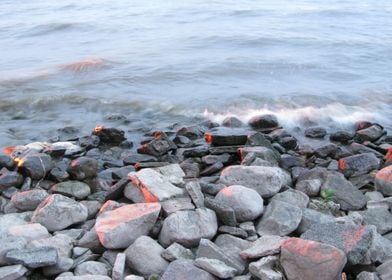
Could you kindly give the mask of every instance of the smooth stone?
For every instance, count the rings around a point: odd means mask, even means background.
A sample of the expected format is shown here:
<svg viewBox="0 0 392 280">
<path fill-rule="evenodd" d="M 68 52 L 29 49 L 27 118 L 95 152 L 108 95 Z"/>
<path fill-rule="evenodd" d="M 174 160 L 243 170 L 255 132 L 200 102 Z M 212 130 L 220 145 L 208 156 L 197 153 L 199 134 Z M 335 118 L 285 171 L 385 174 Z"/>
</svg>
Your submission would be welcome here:
<svg viewBox="0 0 392 280">
<path fill-rule="evenodd" d="M 50 235 L 48 231 L 45 227 L 38 223 L 30 223 L 32 224 L 17 225 L 9 227 L 7 231 L 7 235 L 10 236 L 18 237 L 22 237 L 29 241 L 41 239 L 45 238 L 50 237 Z"/>
<path fill-rule="evenodd" d="M 64 182 L 58 183 L 52 186 L 50 190 L 52 193 L 56 193 L 64 195 L 68 197 L 73 197 L 79 200 L 83 199 L 90 195 L 91 191 L 90 186 L 85 183 L 77 181 L 68 181 Z"/>
<path fill-rule="evenodd" d="M 58 253 L 56 249 L 52 247 L 41 247 L 43 248 L 23 249 L 11 250 L 6 253 L 5 258 L 8 262 L 15 264 L 22 264 L 27 267 L 31 268 L 35 268 L 48 266 L 57 264 L 58 258 Z"/>
<path fill-rule="evenodd" d="M 98 167 L 98 162 L 96 159 L 88 157 L 80 157 L 70 162 L 69 166 L 67 170 L 67 171 L 71 176 L 73 178 L 76 180 L 83 180 L 87 178 L 91 178 L 96 176 L 97 175 Z"/>
<path fill-rule="evenodd" d="M 197 276 L 197 280 L 217 280 L 214 276 L 207 272 L 199 268 L 194 265 L 192 260 L 180 259 L 182 260 L 177 260 L 170 263 L 168 267 L 162 276 L 160 280 L 173 280 L 177 279 L 186 280 L 195 280 L 195 276 Z"/>
<path fill-rule="evenodd" d="M 311 138 L 324 138 L 324 137 L 327 133 L 326 129 L 321 127 L 310 127 L 305 130 L 305 136 Z"/>
<path fill-rule="evenodd" d="M 278 120 L 276 116 L 271 114 L 266 114 L 262 115 L 258 115 L 251 118 L 248 123 L 252 128 L 263 131 L 270 131 L 278 127 L 279 125 Z"/>
<path fill-rule="evenodd" d="M 109 272 L 108 267 L 104 264 L 100 262 L 94 261 L 86 261 L 76 266 L 75 270 L 74 271 L 75 276 L 90 275 L 102 275 L 107 276 Z"/>
<path fill-rule="evenodd" d="M 22 166 L 27 172 L 32 179 L 34 179 L 38 180 L 43 179 L 48 172 L 53 168 L 53 165 L 52 160 L 50 156 L 46 154 L 37 153 L 37 154 L 33 153 L 23 157 L 23 161 Z"/>
<path fill-rule="evenodd" d="M 353 132 L 341 131 L 337 131 L 335 132 L 330 134 L 330 140 L 333 141 L 342 143 L 346 144 L 347 143 L 353 139 L 355 134 Z"/>
<path fill-rule="evenodd" d="M 241 120 L 236 117 L 232 116 L 227 116 L 222 122 L 222 126 L 228 127 L 232 127 L 232 128 L 236 127 L 240 127 L 244 125 L 244 124 Z"/>
<path fill-rule="evenodd" d="M 342 158 L 339 161 L 339 169 L 346 177 L 355 176 L 366 174 L 373 170 L 378 169 L 380 165 L 380 160 L 372 153 L 363 153 L 361 154 L 355 155 Z"/>
<path fill-rule="evenodd" d="M 384 130 L 383 129 L 380 125 L 376 124 L 374 124 L 369 127 L 359 130 L 356 131 L 355 139 L 361 142 L 366 141 L 374 141 L 378 139 L 384 134 Z"/>
<path fill-rule="evenodd" d="M 13 187 L 18 187 L 21 185 L 22 185 L 24 179 L 22 175 L 17 172 L 13 171 L 9 171 L 8 169 L 4 168 L 3 167 L 0 171 L 0 191 L 4 191 L 9 188 L 15 186 Z"/>
<path fill-rule="evenodd" d="M 380 192 L 384 195 L 388 196 L 392 196 L 392 165 L 385 167 L 376 173 L 375 180 L 375 189 Z"/>
<path fill-rule="evenodd" d="M 276 200 L 282 201 L 300 208 L 303 209 L 307 207 L 309 202 L 309 197 L 305 194 L 304 193 L 294 189 L 289 189 L 287 190 L 279 193 L 274 196 L 271 200 L 271 201 Z"/>
<path fill-rule="evenodd" d="M 194 261 L 194 265 L 216 276 L 221 279 L 226 279 L 234 277 L 237 271 L 236 269 L 232 267 L 227 265 L 223 262 L 219 260 L 206 258 L 202 257 L 203 258 L 198 258 Z"/>
<path fill-rule="evenodd" d="M 168 247 L 162 251 L 161 256 L 165 259 L 170 262 L 180 259 L 194 259 L 194 255 L 192 251 L 188 249 L 177 243 L 173 243 Z"/>
<path fill-rule="evenodd" d="M 262 258 L 261 259 L 255 262 L 250 263 L 249 266 L 249 270 L 252 275 L 259 279 L 278 280 L 282 280 L 283 276 L 281 272 L 275 270 L 276 265 L 278 261 L 278 257 L 276 256 L 270 256 Z"/>
<path fill-rule="evenodd" d="M 31 190 L 24 191 L 22 192 L 18 192 L 13 195 L 11 199 L 12 204 L 18 209 L 24 211 L 31 211 L 35 210 L 40 203 L 49 195 L 45 190 L 39 189 L 33 189 Z"/>
<path fill-rule="evenodd" d="M 280 253 L 280 249 L 282 244 L 287 238 L 278 236 L 268 235 L 266 235 L 259 238 L 255 241 L 252 244 L 249 248 L 245 250 L 240 253 L 241 258 L 246 259 L 256 259 L 262 257 L 278 254 Z"/>
<path fill-rule="evenodd" d="M 98 216 L 94 227 L 101 243 L 105 248 L 112 249 L 126 248 L 131 244 L 139 237 L 143 235 L 147 235 L 156 222 L 162 206 L 158 203 L 140 203 L 138 204 L 134 204 L 123 206 L 114 210 L 105 212 Z"/>
<path fill-rule="evenodd" d="M 19 264 L 20 265 L 16 265 L 6 266 L 0 267 L 0 279 L 5 280 L 17 280 L 19 279 L 28 272 L 28 269 L 23 266 Z"/>
</svg>

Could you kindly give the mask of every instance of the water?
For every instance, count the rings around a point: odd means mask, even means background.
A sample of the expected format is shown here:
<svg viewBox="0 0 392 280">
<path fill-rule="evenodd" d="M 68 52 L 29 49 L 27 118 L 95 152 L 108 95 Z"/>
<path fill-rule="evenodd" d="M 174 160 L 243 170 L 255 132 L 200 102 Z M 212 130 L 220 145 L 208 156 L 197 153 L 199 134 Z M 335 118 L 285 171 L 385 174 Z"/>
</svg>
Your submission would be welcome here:
<svg viewBox="0 0 392 280">
<path fill-rule="evenodd" d="M 283 124 L 292 127 L 300 124 L 304 117 L 334 129 L 348 126 L 358 119 L 379 121 L 388 128 L 392 128 L 392 4 L 390 0 L 322 0 L 207 1 L 203 0 L 174 1 L 42 0 L 38 1 L 2 0 L 0 4 L 0 146 L 44 140 L 56 134 L 56 129 L 66 126 L 74 126 L 90 132 L 97 123 L 126 129 L 130 133 L 147 131 L 153 127 L 163 127 L 175 122 L 186 123 L 206 117 L 219 121 L 228 114 L 236 115 L 246 121 L 252 115 L 262 112 L 275 112 Z M 107 120 L 111 114 L 124 114 L 128 120 Z"/>
</svg>

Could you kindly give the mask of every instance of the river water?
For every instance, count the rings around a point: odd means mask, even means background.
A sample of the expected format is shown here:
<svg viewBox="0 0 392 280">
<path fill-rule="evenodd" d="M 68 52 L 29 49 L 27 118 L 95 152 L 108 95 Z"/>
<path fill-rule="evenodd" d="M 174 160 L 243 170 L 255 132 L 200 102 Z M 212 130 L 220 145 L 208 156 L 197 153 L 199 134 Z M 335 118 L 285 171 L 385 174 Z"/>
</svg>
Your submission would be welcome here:
<svg viewBox="0 0 392 280">
<path fill-rule="evenodd" d="M 376 120 L 390 129 L 392 124 L 392 2 L 388 0 L 266 0 L 262 1 L 198 0 L 147 1 L 71 0 L 54 1 L 50 0 L 1 0 L 0 5 L 0 146 L 44 140 L 55 135 L 57 128 L 72 126 L 90 132 L 96 124 L 121 127 L 130 133 L 147 131 L 154 127 L 163 127 L 172 123 L 187 123 L 207 117 L 220 122 L 228 114 L 237 115 L 245 121 L 254 114 L 266 112 L 276 113 L 281 123 L 288 127 L 294 127 L 309 119 L 332 129 L 348 127 L 358 119 Z M 119 113 L 127 118 L 117 119 Z"/>
</svg>

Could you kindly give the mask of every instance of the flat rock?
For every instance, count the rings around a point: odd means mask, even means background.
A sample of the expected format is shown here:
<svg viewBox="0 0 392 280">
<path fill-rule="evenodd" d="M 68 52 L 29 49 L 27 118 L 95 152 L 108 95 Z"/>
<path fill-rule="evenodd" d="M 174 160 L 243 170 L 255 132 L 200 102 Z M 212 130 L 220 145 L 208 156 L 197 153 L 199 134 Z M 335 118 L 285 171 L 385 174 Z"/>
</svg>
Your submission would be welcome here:
<svg viewBox="0 0 392 280">
<path fill-rule="evenodd" d="M 248 123 L 252 128 L 262 131 L 271 131 L 275 129 L 279 126 L 278 120 L 276 116 L 271 114 L 266 114 L 262 115 L 257 115 L 251 118 Z"/>
<path fill-rule="evenodd" d="M 246 166 L 234 165 L 224 169 L 220 176 L 220 182 L 227 185 L 241 185 L 253 189 L 259 193 L 263 198 L 268 198 L 273 196 L 280 191 L 283 186 L 287 185 L 291 185 L 291 178 L 285 171 L 280 168 L 276 167 L 252 166 Z"/>
<path fill-rule="evenodd" d="M 56 278 L 56 280 L 112 280 L 110 277 L 101 275 L 84 275 L 82 276 L 61 276 Z"/>
<path fill-rule="evenodd" d="M 240 253 L 241 258 L 246 259 L 256 259 L 262 257 L 273 255 L 280 253 L 280 249 L 282 244 L 287 238 L 278 236 L 266 235 L 265 235 L 254 241 L 250 247 Z"/>
<path fill-rule="evenodd" d="M 32 241 L 28 244 L 28 248 L 35 249 L 41 249 L 43 248 L 52 247 L 56 249 L 59 257 L 69 257 L 71 256 L 71 252 L 74 245 L 74 240 L 70 237 L 66 235 L 62 234 L 57 234 L 57 235 L 42 239 L 40 239 Z"/>
<path fill-rule="evenodd" d="M 304 193 L 297 190 L 291 189 L 289 189 L 285 191 L 277 194 L 270 200 L 279 200 L 298 207 L 302 209 L 306 208 L 308 205 L 309 201 L 309 197 L 305 194 Z"/>
<path fill-rule="evenodd" d="M 169 216 L 169 215 L 178 211 L 185 210 L 192 210 L 196 208 L 189 197 L 178 197 L 180 198 L 175 198 L 161 202 L 163 212 L 164 216 Z"/>
<path fill-rule="evenodd" d="M 25 238 L 18 236 L 1 236 L 0 239 L 0 266 L 8 264 L 8 262 L 5 257 L 8 252 L 12 250 L 20 250 L 24 248 L 25 248 L 28 243 L 28 242 Z"/>
<path fill-rule="evenodd" d="M 58 258 L 58 253 L 56 249 L 52 247 L 41 247 L 43 248 L 25 249 L 13 250 L 6 253 L 5 258 L 9 262 L 15 264 L 22 264 L 27 267 L 31 268 L 35 268 L 48 266 L 57 264 Z"/>
<path fill-rule="evenodd" d="M 223 262 L 215 259 L 203 258 L 197 258 L 194 263 L 194 265 L 216 276 L 221 279 L 225 279 L 234 277 L 237 271 L 236 269 L 227 265 Z"/>
<path fill-rule="evenodd" d="M 134 204 L 123 206 L 114 210 L 105 212 L 98 216 L 96 221 L 95 228 L 101 243 L 105 248 L 113 249 L 126 248 L 131 244 L 139 237 L 143 235 L 147 235 L 154 225 L 157 219 L 161 209 L 160 203 L 140 203 L 138 204 Z"/>
<path fill-rule="evenodd" d="M 297 182 L 295 188 L 297 190 L 302 192 L 308 196 L 311 197 L 315 197 L 319 196 L 321 188 L 323 181 L 319 179 L 310 179 L 308 180 L 302 180 Z"/>
<path fill-rule="evenodd" d="M 29 223 L 31 224 L 18 225 L 12 226 L 8 228 L 7 233 L 8 236 L 20 237 L 24 238 L 29 241 L 36 240 L 49 237 L 50 235 L 48 231 L 45 227 L 38 223 Z"/>
<path fill-rule="evenodd" d="M 276 256 L 269 256 L 267 257 L 261 258 L 261 259 L 255 262 L 250 263 L 249 266 L 249 270 L 251 274 L 259 279 L 278 280 L 282 280 L 283 276 L 281 272 L 274 270 L 277 265 L 278 257 Z"/>
<path fill-rule="evenodd" d="M 335 221 L 335 219 L 333 216 L 325 214 L 313 209 L 305 208 L 304 210 L 303 208 L 303 213 L 301 221 L 297 229 L 297 232 L 301 234 L 305 232 L 310 229 L 313 225 L 321 223 L 330 223 Z"/>
<path fill-rule="evenodd" d="M 241 157 L 241 159 L 244 163 L 246 156 L 247 158 L 250 154 L 251 155 L 256 158 L 258 158 L 264 160 L 268 162 L 272 165 L 277 167 L 281 159 L 280 154 L 276 152 L 273 148 L 270 148 L 262 146 L 247 146 L 245 147 L 239 148 L 238 151 Z"/>
<path fill-rule="evenodd" d="M 126 262 L 126 257 L 125 253 L 118 253 L 116 257 L 115 261 L 113 265 L 112 274 L 112 280 L 123 280 L 124 278 Z"/>
<path fill-rule="evenodd" d="M 68 197 L 73 197 L 79 200 L 83 199 L 90 195 L 91 193 L 90 186 L 85 183 L 77 181 L 68 181 L 64 182 L 58 183 L 51 187 L 50 192 L 64 195 Z"/>
<path fill-rule="evenodd" d="M 205 238 L 210 239 L 214 237 L 218 229 L 217 218 L 215 212 L 209 209 L 198 208 L 194 211 L 188 210 L 175 212 L 166 218 L 163 223 L 159 238 L 160 243 L 167 247 L 174 242 L 176 242 L 186 247 L 194 247 L 198 245 L 201 238 Z"/>
<path fill-rule="evenodd" d="M 47 266 L 42 268 L 42 271 L 45 276 L 52 276 L 52 277 L 60 274 L 61 273 L 66 272 L 72 269 L 74 262 L 72 258 L 63 257 L 59 257 L 56 264 L 51 266 Z"/>
<path fill-rule="evenodd" d="M 20 210 L 27 211 L 35 210 L 38 205 L 49 195 L 45 190 L 39 189 L 33 189 L 31 190 L 24 191 L 22 192 L 18 192 L 13 195 L 11 199 L 12 204 L 18 209 Z"/>
<path fill-rule="evenodd" d="M 342 271 L 346 263 L 346 257 L 344 252 L 333 246 L 313 241 L 305 240 L 297 238 L 290 238 L 283 243 L 281 248 L 280 263 L 284 270 L 288 280 L 329 279 L 340 279 Z"/>
<path fill-rule="evenodd" d="M 194 265 L 192 260 L 181 259 L 181 260 L 172 261 L 162 276 L 160 280 L 195 280 L 196 275 L 198 280 L 217 280 L 214 276 L 207 272 L 199 268 Z"/>
<path fill-rule="evenodd" d="M 247 142 L 248 136 L 248 131 L 244 129 L 238 128 L 217 127 L 210 131 L 205 133 L 204 136 L 206 142 L 215 146 L 226 146 L 239 145 L 243 145 Z"/>
<path fill-rule="evenodd" d="M 356 176 L 366 174 L 373 170 L 378 169 L 380 165 L 380 160 L 372 153 L 364 153 L 356 155 L 341 158 L 339 161 L 339 170 L 344 173 L 345 177 Z"/>
<path fill-rule="evenodd" d="M 39 223 L 46 227 L 50 231 L 58 231 L 67 228 L 68 226 L 86 221 L 88 216 L 88 212 L 87 208 L 83 205 L 69 198 L 59 194 L 54 194 L 49 196 L 43 201 L 39 205 L 34 212 L 31 220 L 32 222 Z"/>
<path fill-rule="evenodd" d="M 23 266 L 19 264 L 20 265 L 16 265 L 6 266 L 0 267 L 0 279 L 5 280 L 16 280 L 21 278 L 29 270 Z"/>
<path fill-rule="evenodd" d="M 76 266 L 74 273 L 76 276 L 89 275 L 102 275 L 107 276 L 109 272 L 108 267 L 103 263 L 95 261 L 86 261 Z"/>
<path fill-rule="evenodd" d="M 360 211 L 356 212 L 359 213 L 363 218 L 364 224 L 368 225 L 372 225 L 376 226 L 377 230 L 380 234 L 384 234 L 388 232 L 392 231 L 392 215 L 388 209 L 384 207 L 371 207 L 373 208 L 369 208 L 364 211 Z"/>
<path fill-rule="evenodd" d="M 162 251 L 161 256 L 168 261 L 171 262 L 175 260 L 182 259 L 194 259 L 194 255 L 192 251 L 188 249 L 177 243 L 173 243 L 168 247 L 164 250 Z"/>
<path fill-rule="evenodd" d="M 192 182 L 188 182 L 185 187 L 188 193 L 196 207 L 200 208 L 204 207 L 204 196 L 201 190 L 201 188 L 200 184 L 196 181 L 190 181 Z"/>
<path fill-rule="evenodd" d="M 391 165 L 381 169 L 381 170 L 376 173 L 375 180 L 375 187 L 378 191 L 387 196 L 392 196 L 392 165 Z"/>
</svg>

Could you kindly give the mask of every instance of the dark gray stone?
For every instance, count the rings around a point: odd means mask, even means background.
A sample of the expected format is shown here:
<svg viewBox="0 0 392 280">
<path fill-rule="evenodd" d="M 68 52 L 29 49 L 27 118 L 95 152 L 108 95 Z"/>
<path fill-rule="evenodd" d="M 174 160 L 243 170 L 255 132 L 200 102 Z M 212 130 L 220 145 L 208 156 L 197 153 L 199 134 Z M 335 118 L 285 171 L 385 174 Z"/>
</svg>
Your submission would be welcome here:
<svg viewBox="0 0 392 280">
<path fill-rule="evenodd" d="M 201 188 L 200 184 L 196 181 L 190 181 L 192 182 L 188 182 L 185 187 L 192 200 L 196 207 L 201 208 L 205 207 L 204 206 L 204 196 L 201 190 Z"/>
<path fill-rule="evenodd" d="M 311 138 L 324 138 L 324 137 L 327 133 L 326 129 L 322 127 L 310 127 L 305 130 L 305 136 Z"/>
<path fill-rule="evenodd" d="M 276 116 L 271 114 L 267 114 L 263 115 L 258 115 L 251 118 L 248 123 L 252 128 L 262 131 L 271 131 L 275 129 L 279 126 L 278 120 Z"/>
<path fill-rule="evenodd" d="M 87 178 L 91 178 L 96 176 L 97 175 L 98 167 L 98 162 L 96 159 L 88 157 L 79 157 L 71 162 L 67 170 L 71 177 L 75 179 L 76 180 L 83 180 Z"/>
<path fill-rule="evenodd" d="M 196 275 L 198 280 L 217 280 L 214 276 L 207 272 L 199 268 L 194 265 L 192 260 L 180 259 L 182 260 L 177 260 L 172 262 L 168 267 L 165 272 L 162 276 L 160 280 L 172 280 L 176 279 L 187 280 L 195 280 Z"/>
<path fill-rule="evenodd" d="M 13 195 L 11 199 L 12 204 L 17 208 L 20 210 L 27 211 L 35 210 L 40 203 L 49 195 L 45 190 L 37 189 L 32 189 L 34 190 L 29 190 L 22 192 L 18 192 Z"/>
<path fill-rule="evenodd" d="M 371 171 L 379 168 L 380 164 L 380 160 L 372 153 L 364 153 L 360 154 L 346 157 L 339 160 L 339 170 L 344 173 L 345 177 L 356 176 L 366 174 Z"/>
<path fill-rule="evenodd" d="M 11 171 L 5 168 L 2 168 L 0 171 L 0 191 L 3 191 L 11 187 L 19 187 L 23 182 L 23 176 L 17 172 Z"/>
<path fill-rule="evenodd" d="M 53 164 L 50 156 L 46 154 L 41 154 L 39 153 L 35 154 L 33 153 L 23 157 L 23 163 L 22 165 L 32 179 L 43 179 L 49 171 L 53 168 Z"/>
<path fill-rule="evenodd" d="M 64 195 L 69 197 L 73 197 L 80 200 L 85 198 L 92 193 L 91 192 L 89 185 L 85 183 L 77 181 L 68 181 L 64 182 L 58 183 L 52 186 L 50 190 L 52 193 L 56 193 Z"/>
<path fill-rule="evenodd" d="M 31 268 L 35 268 L 48 266 L 57 264 L 58 258 L 58 253 L 56 249 L 52 247 L 41 247 L 43 248 L 27 249 L 23 249 L 8 251 L 5 256 L 5 259 L 9 262 L 13 264 L 22 264 L 27 267 Z"/>
<path fill-rule="evenodd" d="M 247 142 L 248 136 L 248 131 L 244 129 L 236 128 L 219 127 L 207 132 L 206 132 L 204 136 L 206 140 L 206 142 L 215 146 L 224 146 L 243 145 Z"/>
</svg>

